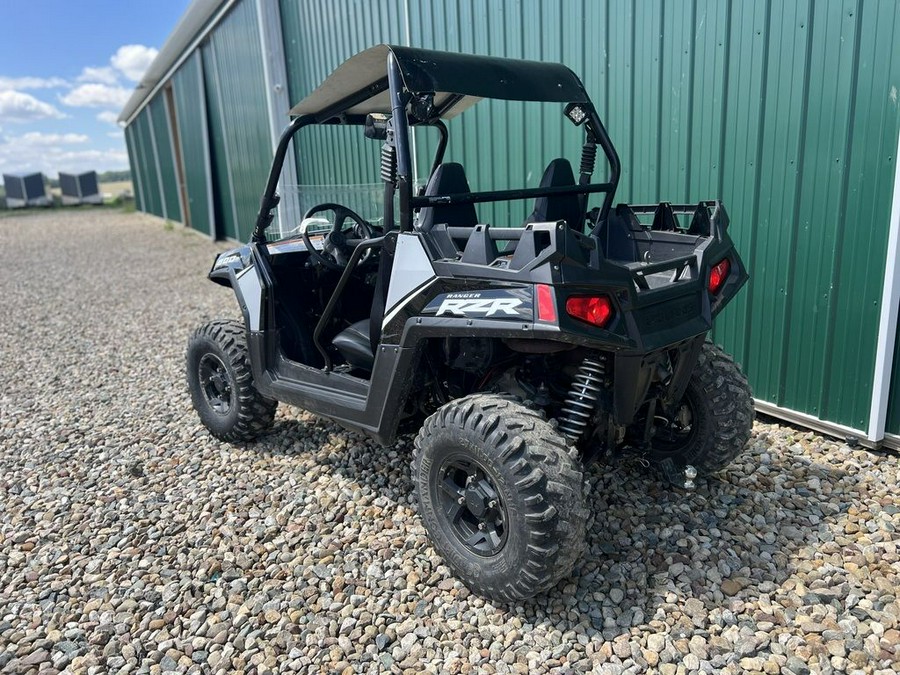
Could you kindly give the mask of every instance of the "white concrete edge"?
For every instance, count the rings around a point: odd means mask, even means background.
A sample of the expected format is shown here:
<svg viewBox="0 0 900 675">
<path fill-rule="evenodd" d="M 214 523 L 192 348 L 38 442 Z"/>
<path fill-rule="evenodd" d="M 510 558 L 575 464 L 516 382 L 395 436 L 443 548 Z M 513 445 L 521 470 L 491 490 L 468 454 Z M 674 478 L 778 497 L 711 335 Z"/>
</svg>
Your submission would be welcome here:
<svg viewBox="0 0 900 675">
<path fill-rule="evenodd" d="M 883 446 L 895 450 L 900 450 L 900 436 L 892 434 L 886 433 L 883 440 Z"/>
<path fill-rule="evenodd" d="M 817 432 L 846 441 L 849 436 L 858 439 L 859 443 L 867 447 L 874 447 L 878 444 L 869 441 L 863 430 L 856 429 L 818 418 L 808 414 L 780 407 L 774 404 L 765 401 L 755 400 L 755 407 L 758 412 L 811 429 Z"/>
<path fill-rule="evenodd" d="M 898 309 L 900 309 L 900 265 L 897 260 L 900 255 L 900 133 L 898 133 L 898 145 L 895 157 L 895 172 L 892 204 L 890 217 L 883 291 L 881 301 L 881 313 L 878 333 L 873 392 L 869 418 L 868 440 L 876 444 L 884 438 L 888 409 L 895 343 L 897 335 Z"/>
</svg>

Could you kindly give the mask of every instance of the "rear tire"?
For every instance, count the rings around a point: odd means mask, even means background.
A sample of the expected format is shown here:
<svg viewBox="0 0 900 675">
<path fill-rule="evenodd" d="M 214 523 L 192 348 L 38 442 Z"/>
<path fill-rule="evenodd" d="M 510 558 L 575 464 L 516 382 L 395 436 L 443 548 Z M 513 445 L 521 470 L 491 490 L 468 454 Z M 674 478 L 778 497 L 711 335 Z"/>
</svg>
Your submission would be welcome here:
<svg viewBox="0 0 900 675">
<path fill-rule="evenodd" d="M 703 347 L 675 419 L 666 424 L 657 424 L 649 459 L 654 465 L 670 459 L 680 468 L 688 464 L 694 466 L 700 474 L 707 474 L 723 469 L 742 452 L 750 436 L 755 415 L 752 397 L 748 381 L 732 358 L 720 348 L 707 341 Z"/>
<path fill-rule="evenodd" d="M 244 326 L 239 322 L 227 320 L 215 320 L 196 330 L 189 340 L 187 352 L 187 378 L 192 402 L 203 424 L 215 438 L 230 442 L 251 441 L 272 427 L 277 401 L 261 396 L 253 384 Z"/>
<path fill-rule="evenodd" d="M 565 438 L 538 413 L 503 396 L 478 394 L 447 403 L 427 419 L 415 441 L 413 476 L 419 512 L 435 548 L 457 575 L 473 592 L 496 601 L 510 601 L 528 598 L 549 589 L 570 572 L 583 546 L 587 513 L 584 507 L 582 468 L 576 454 L 568 449 Z"/>
</svg>

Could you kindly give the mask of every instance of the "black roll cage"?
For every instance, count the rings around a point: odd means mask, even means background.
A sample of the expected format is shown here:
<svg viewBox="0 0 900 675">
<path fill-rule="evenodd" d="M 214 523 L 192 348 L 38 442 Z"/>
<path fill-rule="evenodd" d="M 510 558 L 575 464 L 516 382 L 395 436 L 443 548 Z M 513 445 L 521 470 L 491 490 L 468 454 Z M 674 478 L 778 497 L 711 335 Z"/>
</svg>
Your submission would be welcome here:
<svg viewBox="0 0 900 675">
<path fill-rule="evenodd" d="M 458 98 L 452 97 L 427 120 L 413 118 L 405 112 L 412 95 L 404 86 L 399 64 L 393 52 L 387 52 L 387 77 L 368 85 L 318 113 L 301 115 L 292 120 L 280 137 L 261 202 L 251 241 L 264 250 L 266 242 L 265 232 L 274 218 L 273 211 L 280 201 L 277 188 L 290 142 L 300 129 L 315 124 L 363 125 L 367 115 L 345 114 L 347 110 L 384 91 L 389 90 L 393 127 L 393 138 L 397 156 L 397 183 L 385 182 L 385 226 L 393 222 L 393 198 L 395 191 L 399 191 L 399 231 L 406 232 L 413 230 L 413 210 L 428 206 L 514 200 L 551 195 L 605 193 L 597 223 L 607 218 L 620 179 L 621 167 L 619 157 L 599 116 L 589 98 L 577 103 L 586 112 L 584 123 L 587 140 L 600 145 L 610 166 L 610 178 L 604 183 L 586 183 L 560 187 L 511 189 L 431 196 L 413 195 L 413 182 L 409 133 L 410 126 L 432 126 L 438 129 L 441 137 L 431 170 L 432 175 L 441 162 L 447 145 L 448 132 L 439 114 L 453 105 Z"/>
</svg>

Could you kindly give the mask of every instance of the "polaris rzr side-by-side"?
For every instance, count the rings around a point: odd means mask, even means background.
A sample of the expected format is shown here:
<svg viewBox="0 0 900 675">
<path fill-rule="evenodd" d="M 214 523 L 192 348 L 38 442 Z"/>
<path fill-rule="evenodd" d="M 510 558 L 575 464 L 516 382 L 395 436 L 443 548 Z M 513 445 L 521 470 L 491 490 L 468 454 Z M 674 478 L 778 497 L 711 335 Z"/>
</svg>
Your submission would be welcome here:
<svg viewBox="0 0 900 675">
<path fill-rule="evenodd" d="M 724 467 L 743 449 L 751 432 L 753 406 L 747 381 L 729 356 L 706 340 L 714 318 L 747 280 L 747 272 L 728 235 L 726 209 L 716 200 L 692 205 L 612 206 L 621 170 L 618 155 L 579 77 L 562 65 L 380 45 L 353 56 L 290 112 L 294 117 L 279 141 L 250 243 L 218 256 L 208 276 L 236 293 L 244 322 L 213 321 L 194 332 L 187 350 L 187 374 L 193 403 L 204 425 L 218 438 L 233 442 L 250 441 L 271 427 L 278 401 L 294 405 L 390 445 L 400 430 L 419 428 L 411 464 L 418 510 L 436 550 L 473 591 L 498 601 L 525 598 L 549 589 L 572 570 L 586 534 L 584 467 L 596 460 L 635 455 L 679 485 Z M 551 159 L 537 187 L 472 191 L 461 164 L 445 161 L 449 135 L 445 122 L 484 98 L 534 102 L 555 108 L 583 143 L 577 177 L 568 159 Z M 312 206 L 293 234 L 271 242 L 266 236 L 279 200 L 276 190 L 289 145 L 296 133 L 313 124 L 357 127 L 361 143 L 379 142 L 383 193 L 376 218 L 332 202 Z M 427 185 L 415 189 L 411 151 L 413 128 L 430 129 L 438 139 Z M 476 205 L 522 203 L 534 205 L 529 216 L 512 222 L 482 223 Z M 605 181 L 594 181 L 598 146 L 605 158 Z"/>
</svg>

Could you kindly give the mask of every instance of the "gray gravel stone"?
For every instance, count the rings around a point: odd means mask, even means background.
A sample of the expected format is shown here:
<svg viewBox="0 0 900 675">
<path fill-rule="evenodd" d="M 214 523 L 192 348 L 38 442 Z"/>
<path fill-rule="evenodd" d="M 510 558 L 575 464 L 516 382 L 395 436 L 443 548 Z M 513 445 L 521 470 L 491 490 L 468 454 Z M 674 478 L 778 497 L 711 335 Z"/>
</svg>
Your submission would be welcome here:
<svg viewBox="0 0 900 675">
<path fill-rule="evenodd" d="M 215 252 L 226 248 L 152 218 L 108 209 L 58 210 L 0 218 L 0 260 L 5 316 L 0 333 L 0 671 L 122 672 L 441 672 L 456 673 L 606 672 L 610 673 L 897 672 L 900 662 L 899 461 L 795 429 L 758 421 L 745 456 L 689 494 L 675 492 L 636 466 L 594 467 L 587 473 L 593 522 L 576 573 L 544 597 L 503 607 L 470 595 L 431 548 L 410 501 L 409 437 L 387 449 L 288 406 L 280 406 L 273 434 L 247 447 L 220 443 L 206 433 L 193 413 L 183 380 L 184 349 L 189 331 L 211 318 L 239 316 L 233 294 L 204 279 Z"/>
</svg>

